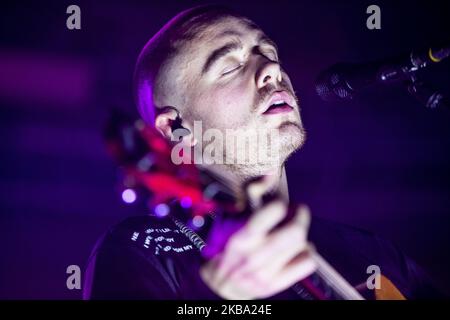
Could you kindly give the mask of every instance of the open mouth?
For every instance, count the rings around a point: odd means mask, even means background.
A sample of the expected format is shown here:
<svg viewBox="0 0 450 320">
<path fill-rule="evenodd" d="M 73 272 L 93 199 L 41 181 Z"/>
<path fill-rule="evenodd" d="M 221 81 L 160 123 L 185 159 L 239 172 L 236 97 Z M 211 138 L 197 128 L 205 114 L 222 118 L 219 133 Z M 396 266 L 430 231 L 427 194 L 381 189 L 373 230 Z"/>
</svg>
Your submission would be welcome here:
<svg viewBox="0 0 450 320">
<path fill-rule="evenodd" d="M 282 113 L 286 113 L 292 111 L 295 103 L 294 99 L 288 92 L 283 90 L 284 91 L 280 91 L 274 92 L 268 101 L 264 109 L 265 111 L 262 113 L 265 115 L 277 114 Z"/>
<path fill-rule="evenodd" d="M 263 114 L 275 114 L 288 112 L 292 110 L 294 108 L 284 101 L 280 101 L 272 104 L 269 107 Z"/>
</svg>

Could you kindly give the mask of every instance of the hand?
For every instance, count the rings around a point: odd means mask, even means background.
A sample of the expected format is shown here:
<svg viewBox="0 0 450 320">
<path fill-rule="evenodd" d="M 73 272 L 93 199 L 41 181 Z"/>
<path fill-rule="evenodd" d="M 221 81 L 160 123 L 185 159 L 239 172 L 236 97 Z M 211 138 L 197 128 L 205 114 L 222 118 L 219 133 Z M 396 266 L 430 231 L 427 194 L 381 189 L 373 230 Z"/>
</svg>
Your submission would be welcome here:
<svg viewBox="0 0 450 320">
<path fill-rule="evenodd" d="M 203 280 L 216 294 L 226 299 L 264 299 L 283 291 L 313 273 L 316 269 L 316 264 L 311 256 L 311 250 L 307 241 L 307 236 L 310 219 L 309 209 L 305 206 L 300 206 L 291 221 L 279 228 L 272 230 L 287 215 L 287 204 L 280 200 L 274 200 L 257 208 L 252 214 L 248 222 L 238 231 L 230 237 L 224 250 L 201 268 L 200 273 Z M 270 184 L 271 177 L 265 177 L 262 181 L 254 182 L 248 186 L 247 192 L 253 203 L 257 205 L 261 203 L 261 199 Z"/>
</svg>

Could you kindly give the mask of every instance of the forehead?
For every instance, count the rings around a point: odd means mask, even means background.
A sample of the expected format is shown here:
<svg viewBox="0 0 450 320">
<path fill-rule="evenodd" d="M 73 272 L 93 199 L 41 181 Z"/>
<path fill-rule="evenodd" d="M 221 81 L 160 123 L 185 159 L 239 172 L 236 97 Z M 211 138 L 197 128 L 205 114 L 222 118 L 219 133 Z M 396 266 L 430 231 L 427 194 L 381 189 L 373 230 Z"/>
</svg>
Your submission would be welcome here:
<svg viewBox="0 0 450 320">
<path fill-rule="evenodd" d="M 257 36 L 263 33 L 262 30 L 251 21 L 245 18 L 233 17 L 224 17 L 219 19 L 204 27 L 202 31 L 198 33 L 194 39 L 194 42 L 215 42 L 215 41 L 230 35 L 238 35 L 245 39 L 246 37 Z"/>
<path fill-rule="evenodd" d="M 264 35 L 263 31 L 252 22 L 247 19 L 236 17 L 225 17 L 223 18 L 203 27 L 195 34 L 191 38 L 189 42 L 185 43 L 181 51 L 182 55 L 183 55 L 192 62 L 194 56 L 196 61 L 204 58 L 213 50 L 231 39 L 238 39 L 245 45 L 250 45 L 257 42 L 260 37 Z"/>
</svg>

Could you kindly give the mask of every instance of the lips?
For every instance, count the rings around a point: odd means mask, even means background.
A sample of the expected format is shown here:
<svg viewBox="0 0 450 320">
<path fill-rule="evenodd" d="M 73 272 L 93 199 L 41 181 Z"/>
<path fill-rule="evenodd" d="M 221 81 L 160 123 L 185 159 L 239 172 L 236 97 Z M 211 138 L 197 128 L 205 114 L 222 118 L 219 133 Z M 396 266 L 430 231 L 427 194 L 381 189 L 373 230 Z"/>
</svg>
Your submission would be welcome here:
<svg viewBox="0 0 450 320">
<path fill-rule="evenodd" d="M 266 115 L 284 113 L 292 111 L 295 104 L 294 98 L 286 91 L 275 91 L 270 97 L 267 102 L 264 106 L 262 114 Z"/>
</svg>

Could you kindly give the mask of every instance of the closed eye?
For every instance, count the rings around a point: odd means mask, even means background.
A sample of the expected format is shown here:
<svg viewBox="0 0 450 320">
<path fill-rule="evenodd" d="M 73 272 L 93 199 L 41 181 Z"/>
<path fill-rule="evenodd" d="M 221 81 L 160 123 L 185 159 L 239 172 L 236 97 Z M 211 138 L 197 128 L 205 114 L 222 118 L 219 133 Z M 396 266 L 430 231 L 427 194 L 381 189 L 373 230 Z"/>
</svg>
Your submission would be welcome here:
<svg viewBox="0 0 450 320">
<path fill-rule="evenodd" d="M 273 62 L 275 62 L 279 63 L 279 59 L 277 54 L 273 51 L 265 51 L 261 53 L 267 58 Z"/>
<path fill-rule="evenodd" d="M 239 69 L 243 66 L 243 63 L 241 63 L 237 65 L 233 65 L 232 67 L 227 68 L 222 72 L 222 76 L 230 74 Z"/>
</svg>

